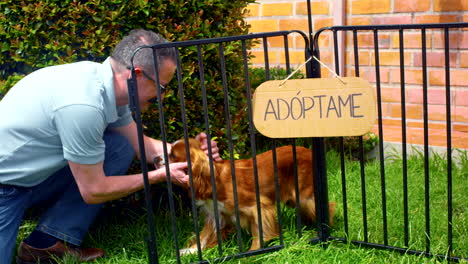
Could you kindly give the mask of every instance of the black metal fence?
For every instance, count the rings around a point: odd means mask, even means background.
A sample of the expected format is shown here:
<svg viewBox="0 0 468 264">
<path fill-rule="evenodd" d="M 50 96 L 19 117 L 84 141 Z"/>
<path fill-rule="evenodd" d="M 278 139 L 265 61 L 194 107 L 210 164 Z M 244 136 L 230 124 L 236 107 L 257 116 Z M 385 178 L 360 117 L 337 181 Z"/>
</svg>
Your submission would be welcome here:
<svg viewBox="0 0 468 264">
<path fill-rule="evenodd" d="M 330 186 L 330 175 L 327 175 L 325 138 L 300 139 L 300 143 L 296 139 L 278 140 L 271 139 L 271 149 L 285 143 L 293 145 L 311 142 L 314 157 L 313 162 L 317 221 L 316 236 L 310 238 L 310 242 L 324 242 L 332 240 L 340 240 L 367 246 L 393 250 L 405 253 L 438 256 L 456 261 L 467 257 L 453 254 L 453 250 L 463 242 L 464 237 L 452 236 L 455 224 L 452 190 L 452 164 L 450 86 L 449 31 L 468 27 L 468 23 L 448 24 L 359 26 L 352 27 L 347 26 L 319 29 L 310 42 L 307 35 L 298 31 L 285 31 L 253 34 L 240 36 L 168 43 L 145 47 L 156 50 L 167 47 L 175 47 L 177 51 L 177 84 L 181 115 L 176 117 L 183 123 L 184 137 L 189 137 L 186 117 L 185 90 L 182 73 L 184 66 L 179 55 L 186 49 L 197 50 L 198 74 L 202 96 L 204 127 L 210 143 L 212 137 L 210 129 L 212 124 L 208 113 L 220 109 L 211 109 L 207 99 L 207 91 L 204 81 L 205 76 L 203 51 L 206 45 L 216 45 L 219 52 L 219 73 L 222 78 L 222 88 L 224 95 L 225 126 L 231 164 L 234 169 L 233 137 L 231 133 L 231 123 L 229 75 L 224 67 L 225 63 L 224 45 L 229 42 L 240 42 L 242 53 L 244 84 L 248 115 L 245 133 L 249 134 L 250 144 L 247 149 L 254 161 L 255 169 L 257 208 L 260 208 L 257 172 L 263 168 L 256 168 L 255 157 L 258 151 L 257 135 L 253 123 L 251 97 L 256 87 L 251 87 L 249 60 L 246 42 L 259 39 L 264 51 L 265 80 L 271 79 L 268 39 L 281 36 L 284 40 L 284 53 L 287 73 L 291 72 L 289 56 L 290 52 L 288 36 L 293 35 L 304 40 L 304 58 L 307 59 L 314 55 L 320 59 L 319 38 L 328 31 L 332 33 L 335 70 L 339 75 L 338 32 L 350 32 L 352 36 L 356 76 L 360 76 L 358 35 L 363 32 L 372 32 L 374 45 L 377 100 L 379 134 L 381 138 L 379 145 L 379 169 L 377 174 L 371 175 L 366 171 L 363 148 L 363 138 L 359 137 L 360 153 L 358 178 L 348 176 L 343 144 L 341 139 L 340 168 L 337 179 L 339 185 Z M 426 30 L 442 30 L 444 39 L 447 105 L 447 114 L 446 179 L 446 216 L 436 216 L 446 218 L 446 250 L 441 252 L 433 251 L 431 245 L 439 236 L 430 231 L 435 229 L 431 224 L 431 183 L 429 157 L 427 97 Z M 424 102 L 424 136 L 425 142 L 423 151 L 424 197 L 424 230 L 425 242 L 423 247 L 413 240 L 411 214 L 413 214 L 408 185 L 408 178 L 420 176 L 408 173 L 407 162 L 409 158 L 406 141 L 405 88 L 404 38 L 406 30 L 417 30 L 421 33 Z M 393 209 L 387 200 L 395 198 L 387 191 L 386 164 L 383 135 L 379 54 L 379 32 L 390 30 L 398 32 L 400 56 L 402 129 L 402 185 L 398 187 L 401 191 L 402 209 Z M 281 211 L 278 194 L 276 208 L 280 233 L 279 240 L 274 246 L 269 246 L 261 239 L 261 250 L 247 251 L 241 235 L 238 209 L 235 213 L 237 237 L 237 245 L 235 253 L 225 253 L 220 233 L 220 225 L 218 215 L 219 208 L 214 204 L 218 242 L 217 250 L 219 259 L 236 258 L 278 250 L 284 247 Z M 142 169 L 144 176 L 149 229 L 148 248 L 150 263 L 158 263 L 157 238 L 154 225 L 155 221 L 151 206 L 150 189 L 147 177 L 148 167 L 142 163 Z M 171 212 L 174 255 L 179 264 L 182 260 L 179 252 L 181 245 L 186 244 L 187 237 L 181 236 L 178 231 L 172 185 L 168 183 L 169 203 Z M 193 230 L 197 241 L 197 262 L 208 263 L 200 247 L 200 218 L 195 202 L 192 201 Z M 145 153 L 143 148 L 142 123 L 140 110 L 137 100 L 129 100 L 137 124 L 141 151 L 141 159 L 145 161 Z M 339 205 L 338 217 L 332 230 L 328 225 L 328 197 L 330 193 Z M 165 124 L 166 114 L 161 99 L 161 91 L 157 89 L 160 130 L 163 143 L 168 142 Z M 380 196 L 378 201 L 372 200 L 372 209 L 380 208 L 380 213 L 370 212 L 369 189 L 369 183 L 378 185 Z M 313 60 L 305 66 L 307 78 L 320 77 L 320 64 Z M 349 186 L 353 179 L 359 180 L 359 198 L 351 197 Z M 131 97 L 138 97 L 134 72 L 128 82 Z M 401 221 L 398 230 L 389 227 L 389 213 L 404 217 L 390 221 Z M 303 224 L 300 217 L 298 200 L 296 207 L 296 221 L 297 231 L 300 237 Z M 466 223 L 456 223 L 457 230 L 466 230 Z M 262 218 L 258 217 L 260 238 L 263 231 Z M 350 200 L 357 201 L 359 209 L 350 207 Z M 400 236 L 403 231 L 403 244 L 393 238 Z M 236 187 L 236 176 L 234 172 L 232 180 L 234 191 Z M 167 148 L 164 143 L 164 159 L 168 160 Z M 214 183 L 213 200 L 216 200 L 216 187 Z M 209 160 L 213 178 L 213 161 Z M 378 177 L 379 181 L 370 180 L 370 177 Z M 189 168 L 189 175 L 192 181 L 192 172 Z M 159 87 L 159 78 L 155 86 Z M 278 190 L 278 182 L 276 177 L 276 187 Z M 238 199 L 235 191 L 234 200 Z"/>
</svg>

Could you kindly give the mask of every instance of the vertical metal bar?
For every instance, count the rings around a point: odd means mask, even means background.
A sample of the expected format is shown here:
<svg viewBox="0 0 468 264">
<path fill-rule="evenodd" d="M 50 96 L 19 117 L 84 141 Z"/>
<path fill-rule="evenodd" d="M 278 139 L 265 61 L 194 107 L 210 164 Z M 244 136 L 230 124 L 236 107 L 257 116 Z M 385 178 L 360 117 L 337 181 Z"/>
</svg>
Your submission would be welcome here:
<svg viewBox="0 0 468 264">
<path fill-rule="evenodd" d="M 271 146 L 273 162 L 274 167 L 275 187 L 276 207 L 277 213 L 278 225 L 279 233 L 280 245 L 284 246 L 284 241 L 282 227 L 281 207 L 280 188 L 278 173 L 278 166 L 276 148 L 276 139 L 273 138 L 271 141 Z"/>
<path fill-rule="evenodd" d="M 142 172 L 144 185 L 145 200 L 147 213 L 147 220 L 149 228 L 149 236 L 147 240 L 149 263 L 154 264 L 158 263 L 157 243 L 156 239 L 154 223 L 154 217 L 151 199 L 150 190 L 150 185 L 148 177 L 148 169 L 146 161 L 146 155 L 144 146 L 144 142 L 142 124 L 140 106 L 138 100 L 138 90 L 136 78 L 135 68 L 133 66 L 131 69 L 131 78 L 127 79 L 127 83 L 129 95 L 129 106 L 134 115 L 137 131 L 140 154 Z"/>
<path fill-rule="evenodd" d="M 406 109 L 405 105 L 406 103 L 405 88 L 404 51 L 404 38 L 403 29 L 399 29 L 399 43 L 400 65 L 400 75 L 401 97 L 401 113 L 402 117 L 401 121 L 402 135 L 402 152 L 403 192 L 404 219 L 404 236 L 405 246 L 408 247 L 409 245 L 409 231 L 408 208 L 408 188 L 407 165 L 407 149 L 406 142 L 407 144 L 406 123 Z"/>
<path fill-rule="evenodd" d="M 340 156 L 341 178 L 342 182 L 343 204 L 345 212 L 345 232 L 348 237 L 348 229 L 346 201 L 346 175 L 345 156 L 344 143 L 344 139 L 345 138 L 341 137 L 339 138 Z M 340 70 L 340 66 L 339 57 L 340 57 L 338 47 L 338 39 L 337 30 L 333 30 L 333 37 L 334 57 L 335 71 L 338 76 L 341 76 Z"/>
<path fill-rule="evenodd" d="M 258 172 L 256 156 L 256 152 L 255 136 L 253 126 L 253 114 L 251 96 L 251 90 L 250 83 L 248 73 L 247 52 L 245 40 L 242 40 L 242 44 L 244 63 L 245 80 L 248 111 L 249 125 L 249 129 L 250 137 L 252 152 L 252 157 L 254 169 L 255 189 L 256 194 L 257 210 L 259 230 L 259 236 L 261 249 L 264 247 L 263 232 L 263 227 L 261 209 L 261 204 L 259 191 Z M 267 66 L 269 61 L 266 61 Z"/>
<path fill-rule="evenodd" d="M 380 165 L 381 183 L 382 208 L 383 231 L 384 245 L 388 245 L 387 215 L 386 204 L 386 198 L 385 175 L 384 159 L 383 136 L 382 112 L 381 93 L 380 70 L 379 54 L 378 37 L 378 30 L 374 28 L 374 40 L 375 60 L 376 80 L 377 92 L 378 112 L 379 134 L 380 138 L 379 143 Z"/>
<path fill-rule="evenodd" d="M 322 242 L 326 242 L 329 237 L 329 224 L 328 191 L 326 169 L 326 156 L 324 138 L 312 138 L 313 161 L 314 183 L 315 201 L 317 216 L 317 227 L 319 239 Z M 317 61 L 313 60 L 310 67 L 307 67 L 307 78 L 313 78 L 320 77 L 320 66 Z M 317 41 L 314 41 L 315 45 L 310 47 L 306 47 L 305 53 L 306 59 L 313 55 L 319 58 L 319 54 Z"/>
<path fill-rule="evenodd" d="M 289 51 L 288 39 L 288 35 L 284 35 L 284 44 L 285 54 L 286 70 L 287 74 L 290 74 L 291 72 L 290 64 Z"/>
<path fill-rule="evenodd" d="M 312 40 L 313 36 L 313 29 L 312 16 L 311 5 L 310 0 L 307 0 L 307 8 L 308 20 L 309 36 L 310 40 Z"/>
<path fill-rule="evenodd" d="M 445 56 L 445 67 L 446 89 L 446 101 L 447 139 L 447 184 L 448 222 L 447 231 L 448 229 L 448 252 L 449 256 L 452 252 L 453 244 L 452 216 L 453 212 L 452 203 L 452 145 L 451 140 L 452 136 L 451 129 L 451 102 L 450 79 L 450 64 L 449 41 L 449 32 L 448 28 L 444 28 L 444 36 L 445 44 L 444 42 Z"/>
<path fill-rule="evenodd" d="M 265 37 L 262 38 L 264 53 L 265 68 L 266 80 L 270 80 L 271 77 L 270 76 L 269 57 L 268 50 L 268 45 L 267 38 Z"/>
<path fill-rule="evenodd" d="M 295 207 L 296 213 L 296 222 L 298 237 L 302 237 L 302 221 L 301 217 L 300 196 L 300 192 L 298 176 L 297 160 L 296 143 L 295 139 L 292 139 L 293 155 L 293 164 L 294 162 L 293 171 L 295 188 L 296 200 L 296 209 Z"/>
<path fill-rule="evenodd" d="M 426 252 L 430 252 L 430 241 L 431 237 L 430 232 L 430 195 L 429 172 L 429 147 L 428 124 L 428 105 L 427 90 L 428 86 L 427 79 L 427 69 L 426 46 L 426 29 L 422 28 L 421 32 L 422 36 L 422 56 L 423 78 L 423 104 L 424 126 L 424 161 L 425 183 L 425 206 L 426 236 Z"/>
<path fill-rule="evenodd" d="M 368 243 L 368 236 L 367 213 L 366 190 L 365 170 L 364 157 L 363 144 L 363 140 L 362 135 L 359 139 L 359 143 L 361 151 L 360 156 L 360 160 L 361 190 L 362 212 L 363 229 L 364 241 Z M 353 31 L 353 39 L 354 55 L 355 73 L 356 77 L 360 77 L 359 59 L 358 42 L 357 31 L 355 28 Z M 347 207 L 346 209 L 345 222 L 345 230 L 348 230 Z"/>
<path fill-rule="evenodd" d="M 159 63 L 156 55 L 157 50 L 153 49 L 153 61 L 154 67 L 155 81 L 158 105 L 160 129 L 162 140 L 164 160 L 169 160 L 168 157 L 167 140 L 165 126 L 165 122 L 163 106 L 162 99 L 161 89 L 159 89 L 160 84 L 159 75 Z M 170 209 L 170 213 L 172 221 L 171 225 L 173 234 L 174 243 L 174 247 L 176 255 L 177 263 L 180 263 L 180 256 L 178 242 L 178 233 L 176 225 L 175 226 L 176 221 L 174 201 L 172 186 L 172 183 L 169 171 L 170 171 L 168 162 L 165 163 L 166 173 L 166 180 L 167 184 L 169 205 Z"/>
<path fill-rule="evenodd" d="M 202 252 L 200 240 L 199 221 L 198 211 L 196 203 L 194 186 L 193 179 L 192 164 L 190 154 L 188 139 L 189 138 L 187 125 L 186 112 L 182 75 L 182 71 L 180 59 L 180 54 L 178 49 L 176 47 L 176 53 L 177 69 L 176 73 L 177 73 L 178 86 L 179 98 L 181 110 L 181 118 L 183 125 L 183 130 L 186 148 L 186 154 L 188 166 L 188 173 L 189 177 L 190 189 L 192 199 L 191 200 L 192 210 L 194 225 L 194 229 L 196 238 L 197 250 L 197 255 L 200 262 L 203 258 L 202 257 Z"/>
<path fill-rule="evenodd" d="M 202 54 L 201 45 L 197 44 L 197 48 L 198 62 L 200 79 L 202 91 L 202 97 L 204 114 L 205 128 L 206 131 L 209 156 L 212 157 L 211 148 L 211 141 L 209 125 L 208 108 L 206 88 L 204 82 L 204 70 Z M 217 201 L 218 201 L 217 196 L 216 179 L 215 179 L 213 162 L 212 158 L 209 159 L 210 170 L 211 182 L 213 193 L 213 207 L 214 211 L 216 232 L 218 243 L 218 252 L 221 256 L 223 252 L 222 247 L 222 239 L 220 227 L 219 216 L 219 211 Z"/>
<path fill-rule="evenodd" d="M 230 160 L 232 179 L 233 194 L 235 210 L 237 237 L 239 252 L 242 252 L 243 250 L 240 221 L 239 210 L 239 206 L 237 188 L 237 183 L 235 167 L 234 162 L 234 153 L 232 139 L 231 123 L 230 112 L 230 108 L 228 94 L 226 71 L 225 58 L 224 51 L 224 47 L 223 43 L 219 43 L 220 64 L 222 76 L 225 114 L 228 140 L 230 156 Z"/>
</svg>

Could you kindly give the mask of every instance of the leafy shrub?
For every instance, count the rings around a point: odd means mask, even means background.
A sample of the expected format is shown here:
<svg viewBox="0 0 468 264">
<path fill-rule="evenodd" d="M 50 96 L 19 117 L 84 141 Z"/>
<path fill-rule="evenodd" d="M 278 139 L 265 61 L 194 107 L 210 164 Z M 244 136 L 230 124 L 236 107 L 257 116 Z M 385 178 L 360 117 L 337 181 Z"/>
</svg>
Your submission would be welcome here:
<svg viewBox="0 0 468 264">
<path fill-rule="evenodd" d="M 171 41 L 179 41 L 248 34 L 248 26 L 243 19 L 247 4 L 255 0 L 230 1 L 216 0 L 188 0 L 162 1 L 134 0 L 130 1 L 118 0 L 101 0 L 79 1 L 75 0 L 23 1 L 5 0 L 0 3 L 0 60 L 2 64 L 0 71 L 0 97 L 18 80 L 13 75 L 25 75 L 41 67 L 84 60 L 101 61 L 108 57 L 118 41 L 132 29 L 143 28 L 155 31 Z M 226 69 L 229 75 L 228 81 L 234 138 L 241 142 L 235 146 L 241 149 L 248 134 L 244 132 L 245 126 L 245 107 L 246 97 L 243 84 L 242 59 L 240 43 L 225 43 Z M 204 71 L 209 103 L 209 116 L 212 135 L 224 140 L 226 131 L 223 108 L 224 107 L 217 44 L 203 46 Z M 200 81 L 196 49 L 193 47 L 181 49 L 181 59 L 183 70 L 188 127 L 192 137 L 203 129 Z M 177 85 L 173 82 L 165 101 L 166 130 L 170 141 L 183 137 L 179 101 L 176 90 Z M 145 133 L 156 138 L 160 137 L 157 108 L 155 107 L 144 113 L 143 120 L 147 128 Z M 247 49 L 252 44 L 247 43 Z"/>
</svg>

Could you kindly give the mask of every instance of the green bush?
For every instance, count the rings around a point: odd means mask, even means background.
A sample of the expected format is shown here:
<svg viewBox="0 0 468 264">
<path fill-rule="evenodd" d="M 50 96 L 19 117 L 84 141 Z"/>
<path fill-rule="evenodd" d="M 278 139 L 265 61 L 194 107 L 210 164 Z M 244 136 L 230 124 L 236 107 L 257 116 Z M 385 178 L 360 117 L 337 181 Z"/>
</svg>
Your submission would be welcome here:
<svg viewBox="0 0 468 264">
<path fill-rule="evenodd" d="M 173 1 L 123 0 L 97 0 L 83 1 L 73 0 L 23 1 L 7 0 L 0 2 L 0 60 L 2 64 L 0 71 L 0 98 L 17 80 L 17 76 L 25 75 L 41 67 L 84 60 L 102 61 L 109 56 L 116 43 L 132 29 L 141 28 L 152 30 L 162 35 L 170 41 L 179 41 L 248 34 L 248 26 L 243 19 L 246 5 L 255 0 L 230 1 L 218 0 L 177 0 Z M 236 152 L 242 151 L 249 133 L 245 132 L 246 114 L 245 110 L 246 98 L 243 80 L 241 42 L 225 43 L 226 67 L 230 99 L 233 137 L 238 141 Z M 226 127 L 218 50 L 218 45 L 211 44 L 203 47 L 205 80 L 208 96 L 211 135 L 219 138 L 223 147 L 226 139 Z M 202 111 L 200 82 L 196 48 L 180 48 L 183 72 L 188 125 L 190 136 L 194 136 L 204 128 Z M 169 141 L 182 137 L 182 128 L 176 82 L 173 81 L 165 101 L 165 122 Z M 147 128 L 145 133 L 156 138 L 160 137 L 157 108 L 153 108 L 143 114 L 143 120 Z M 252 43 L 247 42 L 248 49 Z"/>
</svg>

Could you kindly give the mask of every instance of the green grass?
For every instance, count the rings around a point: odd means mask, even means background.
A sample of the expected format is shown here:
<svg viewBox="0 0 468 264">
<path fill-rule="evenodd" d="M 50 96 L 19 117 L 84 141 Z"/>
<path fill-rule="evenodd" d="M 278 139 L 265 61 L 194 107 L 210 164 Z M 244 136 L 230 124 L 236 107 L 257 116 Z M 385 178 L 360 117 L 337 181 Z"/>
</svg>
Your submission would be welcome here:
<svg viewBox="0 0 468 264">
<path fill-rule="evenodd" d="M 309 239 L 316 237 L 315 227 L 304 227 L 301 238 L 297 236 L 294 210 L 284 207 L 281 213 L 283 224 L 285 249 L 245 258 L 227 260 L 223 263 L 447 263 L 447 261 L 432 257 L 399 253 L 390 251 L 357 246 L 338 241 L 329 242 L 326 246 L 308 243 Z M 100 247 L 106 250 L 108 256 L 95 262 L 99 264 L 110 263 L 148 263 L 146 239 L 148 235 L 146 213 L 123 208 L 109 212 L 93 226 L 84 242 L 84 246 Z M 444 255 L 447 253 L 447 161 L 439 155 L 434 155 L 429 161 L 430 197 L 431 252 Z M 409 249 L 425 251 L 426 246 L 425 226 L 424 163 L 423 156 L 418 154 L 408 158 Z M 406 248 L 405 243 L 403 217 L 403 185 L 402 160 L 397 157 L 385 160 L 385 173 L 388 232 L 388 245 Z M 453 169 L 453 256 L 468 258 L 468 201 L 466 197 L 468 182 L 468 154 L 463 152 Z M 370 161 L 365 164 L 367 207 L 368 241 L 374 243 L 383 243 L 382 197 L 381 188 L 380 161 Z M 360 163 L 356 161 L 345 161 L 349 234 L 349 239 L 363 241 L 364 237 L 363 230 Z M 328 152 L 327 159 L 329 198 L 339 204 L 331 236 L 345 238 L 340 161 L 339 155 L 334 152 Z M 177 263 L 175 254 L 171 214 L 166 210 L 158 210 L 155 215 L 155 222 L 159 263 Z M 176 206 L 179 210 L 175 221 L 178 234 L 178 244 L 181 249 L 193 235 L 194 230 L 191 209 L 183 206 L 181 201 L 176 201 Z M 223 256 L 239 253 L 236 234 L 223 242 Z M 31 231 L 35 224 L 34 220 L 28 220 L 21 227 L 18 242 Z M 203 258 L 210 261 L 219 258 L 218 248 L 203 251 Z M 197 254 L 181 257 L 181 263 L 198 261 Z M 248 247 L 250 236 L 242 232 L 242 239 L 244 248 Z M 61 263 L 77 263 L 72 259 L 66 259 Z M 267 245 L 279 245 L 278 238 Z"/>
</svg>

